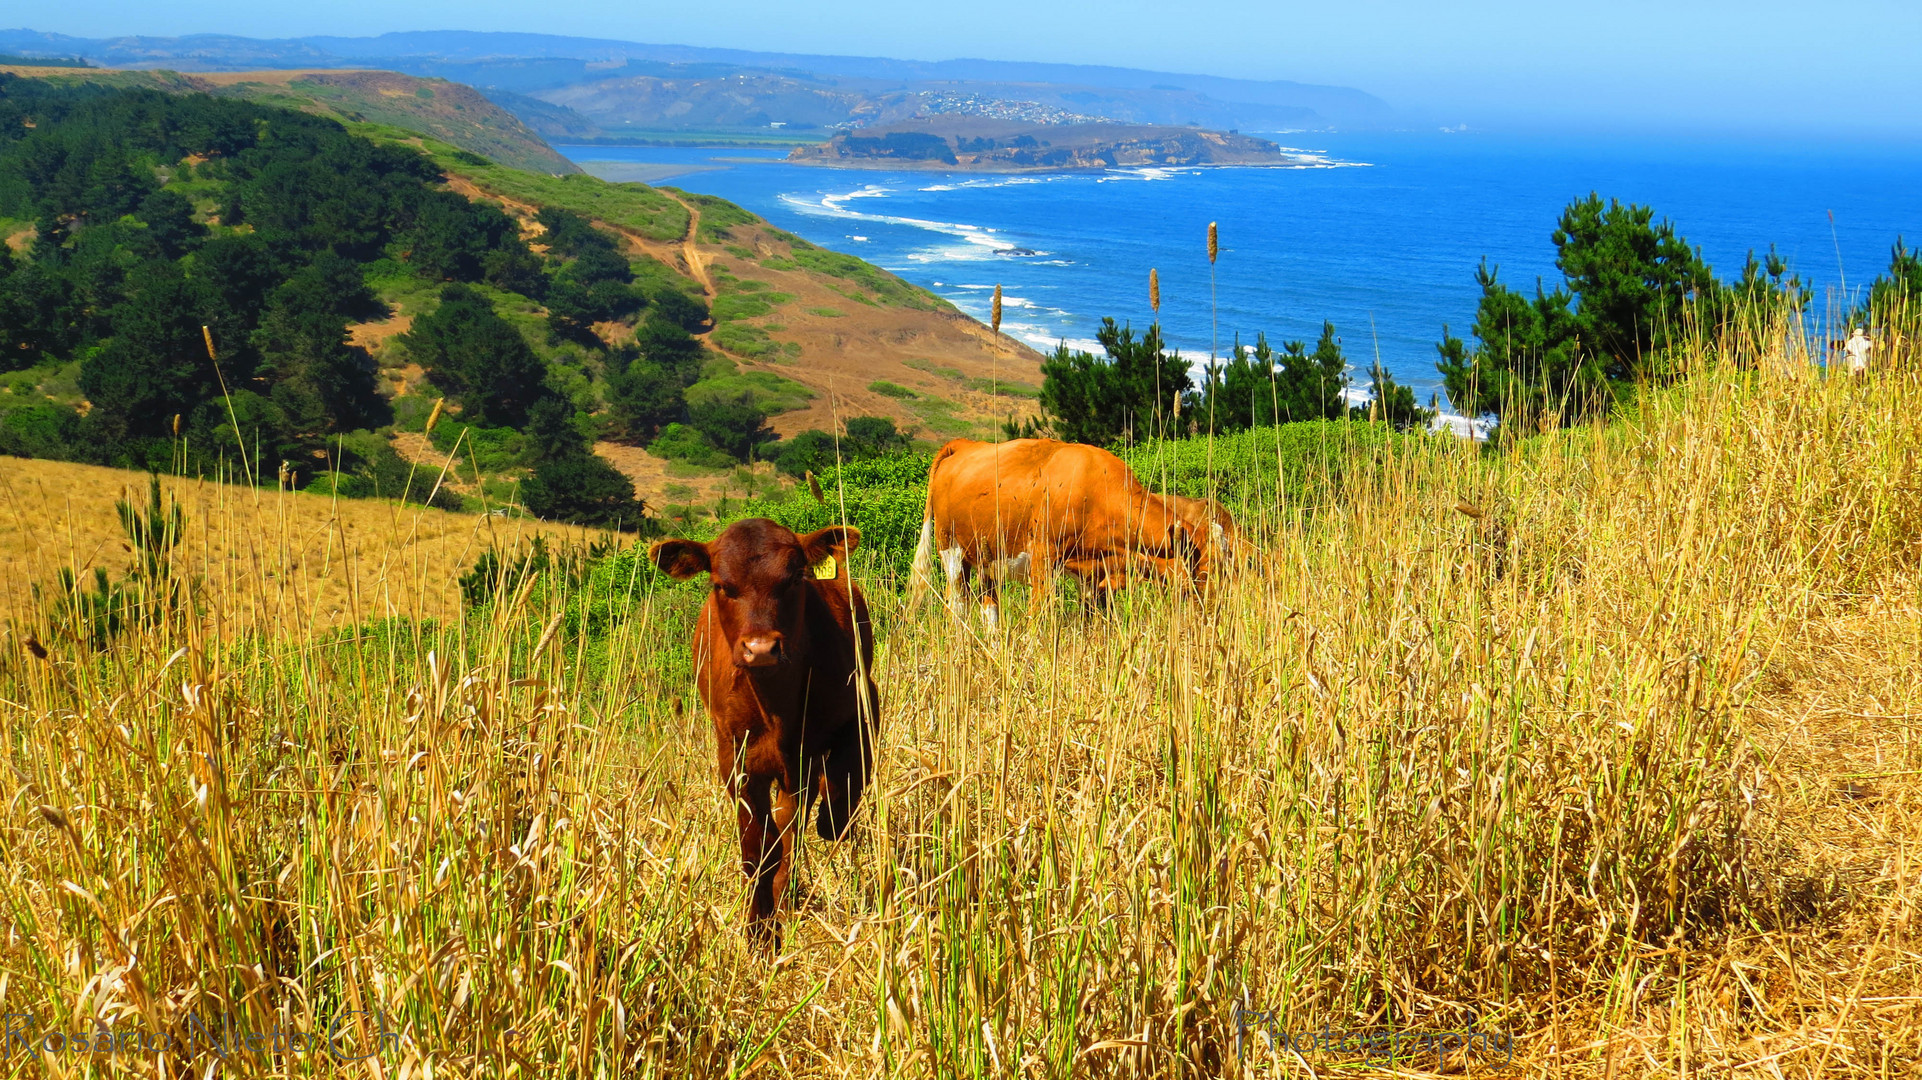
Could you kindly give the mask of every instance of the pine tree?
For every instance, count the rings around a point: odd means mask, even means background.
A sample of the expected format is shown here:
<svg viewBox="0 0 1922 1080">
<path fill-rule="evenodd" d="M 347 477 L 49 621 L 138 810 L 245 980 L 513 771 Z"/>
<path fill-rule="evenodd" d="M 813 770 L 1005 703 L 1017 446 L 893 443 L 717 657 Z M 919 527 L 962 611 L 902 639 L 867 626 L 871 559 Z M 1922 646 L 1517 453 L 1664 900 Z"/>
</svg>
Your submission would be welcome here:
<svg viewBox="0 0 1922 1080">
<path fill-rule="evenodd" d="M 462 284 L 447 285 L 435 311 L 417 320 L 401 341 L 427 372 L 430 381 L 460 405 L 464 419 L 485 426 L 520 426 L 526 422 L 529 408 L 548 392 L 544 384 L 546 367 L 518 331 L 498 315 L 484 295 Z"/>
<path fill-rule="evenodd" d="M 1061 346 L 1044 364 L 1040 404 L 1057 438 L 1101 446 L 1176 433 L 1176 398 L 1188 395 L 1194 385 L 1185 360 L 1165 349 L 1158 325 L 1152 325 L 1140 339 L 1110 318 L 1105 318 L 1096 336 L 1103 349 L 1103 357 Z M 1192 402 L 1183 411 L 1192 412 Z"/>
</svg>

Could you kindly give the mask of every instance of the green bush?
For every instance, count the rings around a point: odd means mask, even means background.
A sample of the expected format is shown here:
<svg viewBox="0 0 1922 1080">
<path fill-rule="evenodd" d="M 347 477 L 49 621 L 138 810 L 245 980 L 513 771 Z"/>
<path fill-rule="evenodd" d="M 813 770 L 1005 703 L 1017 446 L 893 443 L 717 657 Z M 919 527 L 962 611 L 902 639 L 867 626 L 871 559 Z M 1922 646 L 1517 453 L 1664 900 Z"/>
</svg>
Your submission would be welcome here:
<svg viewBox="0 0 1922 1080">
<path fill-rule="evenodd" d="M 689 402 L 689 424 L 700 431 L 713 444 L 738 462 L 746 462 L 752 459 L 757 447 L 775 440 L 776 436 L 766 423 L 766 414 L 747 393 L 731 397 L 716 394 L 698 402 Z"/>
<path fill-rule="evenodd" d="M 728 468 L 736 464 L 735 460 L 718 447 L 699 430 L 686 424 L 674 423 L 664 428 L 648 447 L 649 452 L 659 457 L 709 468 Z"/>
<path fill-rule="evenodd" d="M 0 454 L 19 457 L 55 459 L 68 459 L 75 456 L 82 423 L 80 417 L 70 407 L 48 404 L 37 404 L 13 408 L 0 414 Z"/>
<path fill-rule="evenodd" d="M 660 318 L 690 333 L 701 332 L 711 320 L 712 314 L 704 301 L 690 295 L 682 289 L 686 282 L 676 276 L 669 280 L 650 283 L 648 289 L 649 302 L 652 306 L 651 318 Z M 653 273 L 665 272 L 665 266 L 647 259 L 643 265 L 654 268 Z"/>
<path fill-rule="evenodd" d="M 397 431 L 418 432 L 423 431 L 435 404 L 435 399 L 417 394 L 408 394 L 392 399 L 393 426 Z"/>
<path fill-rule="evenodd" d="M 652 439 L 663 428 L 683 416 L 686 408 L 683 385 L 677 374 L 643 357 L 636 357 L 612 372 L 605 381 L 605 389 L 611 415 L 616 427 L 627 437 L 639 440 Z"/>
<path fill-rule="evenodd" d="M 443 418 L 429 435 L 430 442 L 440 451 L 452 453 L 458 444 L 462 456 L 484 473 L 495 473 L 527 463 L 527 440 L 519 430 L 506 427 L 485 427 L 453 421 Z"/>
<path fill-rule="evenodd" d="M 818 502 L 803 487 L 782 500 L 749 500 L 730 518 L 766 517 L 801 533 L 841 523 L 851 524 L 862 531 L 861 547 L 852 556 L 853 570 L 867 588 L 895 588 L 906 584 L 925 509 L 927 472 L 932 455 L 905 454 L 853 462 L 824 470 L 818 478 L 826 501 Z"/>
<path fill-rule="evenodd" d="M 899 456 L 911 448 L 911 440 L 906 432 L 899 430 L 892 419 L 877 417 L 855 417 L 846 421 L 844 437 L 837 441 L 833 435 L 817 429 L 805 430 L 786 440 L 768 445 L 761 450 L 764 460 L 772 461 L 780 472 L 797 478 L 808 472 L 824 474 L 840 463 Z"/>
<path fill-rule="evenodd" d="M 1309 511 L 1342 495 L 1348 470 L 1384 464 L 1427 435 L 1399 433 L 1386 423 L 1333 420 L 1283 424 L 1210 437 L 1148 441 L 1118 454 L 1150 489 L 1192 497 L 1215 497 L 1235 513 L 1250 508 L 1276 508 Z"/>
<path fill-rule="evenodd" d="M 836 447 L 834 438 L 826 432 L 816 429 L 809 429 L 798 433 L 791 438 L 769 445 L 762 450 L 765 458 L 773 462 L 780 473 L 799 478 L 809 472 L 822 473 L 836 462 Z"/>
<path fill-rule="evenodd" d="M 412 463 L 401 457 L 385 438 L 368 432 L 356 432 L 339 439 L 339 445 L 346 468 L 319 472 L 304 490 L 350 498 L 389 498 L 451 510 L 463 509 L 461 497 L 447 488 L 439 469 Z"/>
</svg>

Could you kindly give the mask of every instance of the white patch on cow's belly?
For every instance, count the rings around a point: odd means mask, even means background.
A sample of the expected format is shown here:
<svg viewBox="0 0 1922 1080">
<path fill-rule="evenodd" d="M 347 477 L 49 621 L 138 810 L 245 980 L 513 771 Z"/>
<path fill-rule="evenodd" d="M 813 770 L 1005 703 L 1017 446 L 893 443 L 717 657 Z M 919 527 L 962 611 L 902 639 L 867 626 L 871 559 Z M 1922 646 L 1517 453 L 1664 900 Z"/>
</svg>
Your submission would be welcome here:
<svg viewBox="0 0 1922 1080">
<path fill-rule="evenodd" d="M 1015 556 L 996 560 L 991 566 L 991 576 L 998 581 L 1008 580 L 1018 576 L 1025 576 L 1029 574 L 1032 563 L 1031 552 L 1024 551 Z"/>
</svg>

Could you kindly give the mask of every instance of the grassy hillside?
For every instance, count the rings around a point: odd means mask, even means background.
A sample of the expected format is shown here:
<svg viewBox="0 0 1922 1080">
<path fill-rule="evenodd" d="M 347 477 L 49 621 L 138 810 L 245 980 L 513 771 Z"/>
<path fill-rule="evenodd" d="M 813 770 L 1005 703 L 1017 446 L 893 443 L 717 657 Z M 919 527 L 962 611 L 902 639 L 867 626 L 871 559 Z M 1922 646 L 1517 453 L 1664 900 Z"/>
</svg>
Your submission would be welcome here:
<svg viewBox="0 0 1922 1080">
<path fill-rule="evenodd" d="M 236 97 L 332 117 L 338 120 L 386 125 L 429 136 L 510 167 L 549 174 L 578 172 L 578 168 L 548 145 L 525 124 L 465 84 L 382 71 L 264 71 L 183 74 L 169 71 L 133 71 L 0 65 L 0 71 L 45 78 L 60 83 L 83 83 L 121 88 L 148 88 L 174 92 L 203 92 Z"/>
<path fill-rule="evenodd" d="M 1867 385 L 1821 379 L 1801 341 L 1785 355 L 1718 341 L 1688 359 L 1691 376 L 1608 423 L 1516 441 L 1502 454 L 1439 438 L 1326 453 L 1343 480 L 1305 516 L 1253 484 L 1234 508 L 1266 555 L 1205 603 L 1138 589 L 1108 617 L 1059 602 L 1019 603 L 999 637 L 873 593 L 881 614 L 879 769 L 849 844 L 804 836 L 785 951 L 770 963 L 742 935 L 739 851 L 683 644 L 706 582 L 670 585 L 623 554 L 585 575 L 528 578 L 458 618 L 313 637 L 292 617 L 272 639 L 221 637 L 234 594 L 91 655 L 26 622 L 0 656 L 10 769 L 0 771 L 0 869 L 10 884 L 9 1005 L 46 1032 L 176 1030 L 211 1001 L 242 1031 L 323 1031 L 346 1009 L 377 1010 L 392 1040 L 366 1047 L 393 1071 L 815 1077 L 1385 1075 L 1351 1048 L 1310 1045 L 1306 1032 L 1400 1032 L 1398 1075 L 1897 1077 L 1920 1069 L 1915 851 L 1922 842 L 1922 714 L 1918 357 L 1901 351 Z M 1416 1037 L 1474 1030 L 1499 1040 L 1470 1059 L 1409 1050 Z M 266 1051 L 261 1070 L 332 1076 L 331 1058 Z"/>
<path fill-rule="evenodd" d="M 1039 385 L 1040 354 L 1011 338 L 998 337 L 933 294 L 853 256 L 818 247 L 716 197 L 633 183 L 610 183 L 583 174 L 551 178 L 496 166 L 423 142 L 461 193 L 495 202 L 528 222 L 542 205 L 570 209 L 624 234 L 634 255 L 672 272 L 709 303 L 716 323 L 703 342 L 746 369 L 794 380 L 815 394 L 808 406 L 779 414 L 773 422 L 781 433 L 832 426 L 837 415 L 888 416 L 934 440 L 993 431 L 1010 412 L 1026 415 Z M 873 389 L 876 384 L 908 387 L 905 397 Z"/>
<path fill-rule="evenodd" d="M 349 240 L 312 225 L 296 241 L 308 253 L 337 246 L 357 263 L 369 296 L 356 303 L 345 351 L 328 363 L 378 367 L 378 391 L 394 408 L 364 400 L 355 420 L 300 421 L 300 402 L 278 403 L 272 382 L 303 365 L 268 365 L 245 387 L 289 438 L 255 471 L 271 475 L 274 459 L 291 461 L 302 485 L 318 474 L 353 473 L 394 449 L 417 464 L 437 468 L 449 452 L 456 460 L 444 497 L 473 506 L 513 504 L 539 454 L 522 433 L 493 426 L 457 448 L 472 422 L 464 400 L 419 349 L 419 327 L 435 319 L 450 280 L 470 285 L 523 339 L 546 389 L 583 415 L 600 452 L 628 476 L 651 505 L 699 508 L 767 486 L 768 470 L 738 470 L 750 451 L 694 447 L 672 462 L 651 453 L 655 430 L 624 423 L 615 383 L 636 359 L 658 360 L 648 320 L 667 302 L 682 297 L 675 335 L 693 330 L 696 358 L 682 365 L 690 411 L 743 399 L 773 417 L 774 434 L 830 429 L 849 417 L 885 417 L 929 440 L 991 431 L 1008 412 L 1029 409 L 1040 357 L 976 324 L 933 295 L 859 259 L 816 247 L 719 198 L 512 167 L 473 148 L 504 156 L 496 127 L 474 121 L 467 89 L 374 73 L 248 73 L 203 77 L 137 71 L 60 75 L 43 68 L 28 86 L 79 85 L 164 91 L 177 101 L 198 91 L 342 118 L 352 134 L 407 154 L 382 166 L 410 172 L 398 204 L 367 196 L 379 228 Z M 130 261 L 163 254 L 193 290 L 220 277 L 198 272 L 203 241 L 228 250 L 257 241 L 242 197 L 310 217 L 312 207 L 257 179 L 267 157 L 305 153 L 268 141 L 235 173 L 223 152 L 185 148 L 201 136 L 190 124 L 130 168 L 148 170 L 176 206 L 181 239 L 163 252 L 149 251 L 153 228 L 136 222 L 89 234 L 89 245 L 116 244 Z M 18 371 L 0 385 L 0 409 L 23 434 L 0 430 L 12 452 L 120 464 L 128 457 L 86 456 L 97 445 L 47 409 L 86 410 L 83 376 L 92 354 L 126 319 L 98 303 L 91 312 L 61 313 L 58 329 L 20 327 Z M 90 289 L 129 301 L 137 285 L 75 262 L 39 264 L 32 253 L 37 203 L 67 189 L 34 180 L 8 189 L 7 239 L 34 271 L 14 284 L 23 291 L 51 274 L 100 276 L 57 286 L 70 297 Z M 545 216 L 560 211 L 612 238 L 609 289 L 577 318 L 556 312 L 549 287 L 570 286 L 578 252 L 551 251 Z M 196 453 L 228 453 L 260 441 L 216 432 L 233 417 L 190 400 L 182 406 Z M 216 329 L 222 350 L 253 349 L 259 313 L 252 310 Z M 468 200 L 474 220 L 448 233 L 435 215 L 450 192 Z M 427 417 L 442 394 L 454 398 L 450 423 L 429 438 Z M 347 214 L 354 192 L 324 178 L 315 179 Z M 347 464 L 318 460 L 328 440 L 349 452 Z M 180 352 L 171 345 L 147 351 L 156 364 Z M 21 130 L 51 142 L 52 130 L 26 123 Z M 338 440 L 365 423 L 369 437 Z"/>
<path fill-rule="evenodd" d="M 236 93 L 253 100 L 332 115 L 344 121 L 380 124 L 420 132 L 507 167 L 545 174 L 568 174 L 580 171 L 518 119 L 467 85 L 442 79 L 422 78 L 384 71 L 314 72 L 251 72 L 193 75 L 194 83 L 212 87 L 216 93 Z"/>
</svg>

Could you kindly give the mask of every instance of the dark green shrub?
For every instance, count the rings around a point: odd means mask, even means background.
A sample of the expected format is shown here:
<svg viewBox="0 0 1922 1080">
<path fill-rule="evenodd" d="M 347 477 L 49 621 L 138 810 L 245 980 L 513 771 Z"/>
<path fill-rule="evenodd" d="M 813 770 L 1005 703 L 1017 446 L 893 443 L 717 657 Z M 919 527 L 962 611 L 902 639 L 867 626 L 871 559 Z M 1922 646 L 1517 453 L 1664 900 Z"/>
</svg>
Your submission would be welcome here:
<svg viewBox="0 0 1922 1080">
<path fill-rule="evenodd" d="M 649 524 L 629 478 L 604 459 L 589 452 L 576 450 L 545 457 L 521 486 L 521 503 L 539 518 L 597 527 L 612 528 L 630 532 L 641 531 Z"/>
<path fill-rule="evenodd" d="M 766 414 L 748 393 L 731 397 L 717 396 L 689 404 L 689 424 L 735 461 L 749 461 L 758 447 L 777 438 L 766 422 Z"/>
</svg>

